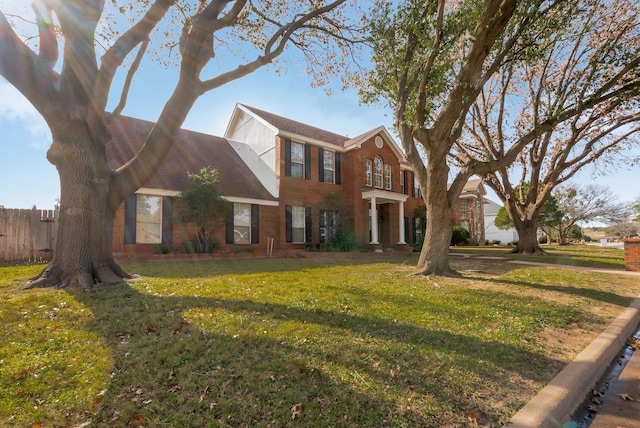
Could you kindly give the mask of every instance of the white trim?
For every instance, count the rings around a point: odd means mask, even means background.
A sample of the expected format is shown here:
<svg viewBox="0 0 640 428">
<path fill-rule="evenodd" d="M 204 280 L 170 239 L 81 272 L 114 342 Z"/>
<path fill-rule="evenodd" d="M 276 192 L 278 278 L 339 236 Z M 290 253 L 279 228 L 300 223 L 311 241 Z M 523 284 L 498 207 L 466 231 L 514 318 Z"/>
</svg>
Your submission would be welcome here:
<svg viewBox="0 0 640 428">
<path fill-rule="evenodd" d="M 178 191 L 153 188 L 145 188 L 143 187 L 134 192 L 137 194 L 143 194 L 155 196 L 170 196 L 175 197 L 179 195 L 181 193 Z"/>
<path fill-rule="evenodd" d="M 330 150 L 342 153 L 347 152 L 343 146 L 316 139 L 311 138 L 303 136 L 299 134 L 278 130 L 276 135 L 286 139 L 289 139 L 293 142 L 303 143 L 307 143 L 316 146 L 330 149 Z"/>
<path fill-rule="evenodd" d="M 381 135 L 394 152 L 401 163 L 407 160 L 404 152 L 384 126 L 380 126 L 376 128 L 364 133 L 345 142 L 345 147 L 347 151 L 357 148 L 361 148 L 362 144 L 372 138 L 377 134 Z"/>
<path fill-rule="evenodd" d="M 244 203 L 261 205 L 266 206 L 279 206 L 279 201 L 270 201 L 258 199 L 240 197 L 226 196 L 221 197 L 229 202 L 236 203 Z"/>
<path fill-rule="evenodd" d="M 405 202 L 410 196 L 403 194 L 380 189 L 374 189 L 372 190 L 362 190 L 362 199 L 371 199 L 373 198 L 380 199 L 387 201 L 400 202 Z"/>
</svg>

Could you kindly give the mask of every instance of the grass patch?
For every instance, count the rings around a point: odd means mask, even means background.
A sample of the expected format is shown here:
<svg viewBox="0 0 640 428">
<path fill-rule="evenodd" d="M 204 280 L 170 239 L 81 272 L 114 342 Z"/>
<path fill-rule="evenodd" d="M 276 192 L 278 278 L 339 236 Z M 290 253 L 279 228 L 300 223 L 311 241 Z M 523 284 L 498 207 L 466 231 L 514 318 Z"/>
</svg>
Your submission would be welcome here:
<svg viewBox="0 0 640 428">
<path fill-rule="evenodd" d="M 456 247 L 453 249 L 454 253 L 473 255 L 487 255 L 507 258 L 511 260 L 516 260 L 538 262 L 576 266 L 597 268 L 618 269 L 624 270 L 625 266 L 624 261 L 624 250 L 619 248 L 607 247 L 603 247 L 596 245 L 583 245 L 577 244 L 559 245 L 553 244 L 551 245 L 541 245 L 541 247 L 547 254 L 547 256 L 540 256 L 512 254 L 510 247 Z"/>
<path fill-rule="evenodd" d="M 19 280 L 36 274 L 41 267 L 0 267 L 0 323 L 4 340 L 0 344 L 0 426 L 73 426 L 86 423 L 95 426 L 437 426 L 502 425 L 640 293 L 640 286 L 634 278 L 470 259 L 453 259 L 453 266 L 465 274 L 461 279 L 434 279 L 412 276 L 414 260 L 370 258 L 363 254 L 360 259 L 243 260 L 129 264 L 124 267 L 143 276 L 131 284 L 90 290 L 18 290 Z"/>
</svg>

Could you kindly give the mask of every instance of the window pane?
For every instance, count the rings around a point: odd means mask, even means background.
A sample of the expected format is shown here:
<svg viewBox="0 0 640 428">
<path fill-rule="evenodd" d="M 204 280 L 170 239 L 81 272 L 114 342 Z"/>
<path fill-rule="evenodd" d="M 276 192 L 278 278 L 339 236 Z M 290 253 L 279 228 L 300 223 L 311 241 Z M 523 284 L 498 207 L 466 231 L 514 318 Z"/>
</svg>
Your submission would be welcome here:
<svg viewBox="0 0 640 428">
<path fill-rule="evenodd" d="M 251 241 L 251 205 L 244 203 L 233 203 L 234 215 L 234 243 L 239 244 L 249 244 Z"/>
<path fill-rule="evenodd" d="M 291 176 L 298 178 L 304 178 L 304 145 L 300 143 L 292 142 L 291 145 Z"/>
<path fill-rule="evenodd" d="M 385 164 L 384 168 L 385 170 L 385 178 L 384 176 L 385 183 L 385 189 L 390 190 L 391 190 L 392 186 L 392 178 L 391 176 L 392 172 L 392 168 L 390 164 Z"/>
<path fill-rule="evenodd" d="M 137 243 L 161 243 L 162 235 L 162 198 L 159 196 L 143 195 L 138 194 L 137 199 L 136 239 Z"/>
<path fill-rule="evenodd" d="M 297 163 L 304 163 L 304 148 L 303 144 L 294 142 L 292 142 L 291 145 L 291 161 Z"/>
<path fill-rule="evenodd" d="M 305 208 L 300 206 L 292 206 L 292 242 L 297 243 L 305 243 Z"/>
<path fill-rule="evenodd" d="M 372 186 L 372 175 L 373 163 L 371 159 L 367 159 L 366 162 L 366 185 L 368 186 Z"/>
<path fill-rule="evenodd" d="M 334 183 L 335 158 L 335 152 L 325 150 L 323 155 L 324 171 L 323 170 L 324 178 L 324 182 L 330 183 Z"/>
<path fill-rule="evenodd" d="M 374 186 L 378 188 L 382 188 L 383 186 L 383 162 L 381 158 L 380 157 L 376 157 L 374 167 Z"/>
</svg>

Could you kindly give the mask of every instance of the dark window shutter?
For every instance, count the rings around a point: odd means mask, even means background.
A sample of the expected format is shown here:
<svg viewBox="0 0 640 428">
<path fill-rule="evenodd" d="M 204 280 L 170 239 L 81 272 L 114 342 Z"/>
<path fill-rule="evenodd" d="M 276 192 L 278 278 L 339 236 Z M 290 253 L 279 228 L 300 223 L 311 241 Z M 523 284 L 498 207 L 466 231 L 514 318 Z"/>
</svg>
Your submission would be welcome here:
<svg viewBox="0 0 640 428">
<path fill-rule="evenodd" d="M 259 243 L 259 205 L 255 204 L 251 204 L 251 243 Z"/>
<path fill-rule="evenodd" d="M 413 197 L 414 195 L 414 188 L 413 190 L 414 184 L 414 174 L 413 172 L 409 172 L 408 182 L 406 187 L 408 192 L 407 194 Z"/>
<path fill-rule="evenodd" d="M 309 180 L 310 178 L 311 180 L 311 146 L 307 144 L 305 144 L 305 157 L 304 161 L 305 165 L 305 179 Z"/>
<path fill-rule="evenodd" d="M 291 241 L 292 243 L 292 207 L 288 204 L 285 209 L 285 213 L 286 233 L 286 242 L 290 243 Z"/>
<path fill-rule="evenodd" d="M 404 216 L 404 239 L 406 243 L 410 243 L 410 236 L 409 217 Z"/>
<path fill-rule="evenodd" d="M 285 141 L 285 176 L 291 176 L 291 140 L 287 139 Z"/>
<path fill-rule="evenodd" d="M 318 148 L 318 164 L 319 182 L 324 182 L 324 149 L 322 148 Z"/>
<path fill-rule="evenodd" d="M 403 186 L 404 194 L 409 194 L 408 187 L 408 180 L 407 182 L 408 171 L 405 171 L 403 175 Z"/>
<path fill-rule="evenodd" d="M 229 207 L 226 212 L 225 225 L 225 238 L 226 244 L 234 244 L 234 211 L 233 204 L 229 204 Z"/>
<path fill-rule="evenodd" d="M 306 207 L 305 210 L 305 242 L 307 243 L 311 243 L 313 234 L 312 233 L 312 210 L 310 207 Z"/>
<path fill-rule="evenodd" d="M 137 201 L 137 196 L 134 192 L 125 199 L 125 216 L 124 239 L 124 244 L 136 244 L 136 223 Z"/>
<path fill-rule="evenodd" d="M 341 184 L 341 154 L 336 152 L 335 155 L 335 164 L 334 162 L 335 168 L 335 184 Z"/>
<path fill-rule="evenodd" d="M 416 228 L 416 217 L 412 218 L 412 241 L 413 243 L 417 243 Z"/>
<path fill-rule="evenodd" d="M 174 198 L 169 196 L 162 197 L 162 243 L 167 244 L 173 244 L 173 206 Z"/>
<path fill-rule="evenodd" d="M 327 226 L 326 221 L 327 211 L 325 210 L 320 210 L 319 221 L 319 242 L 321 243 L 325 243 L 326 241 Z"/>
</svg>

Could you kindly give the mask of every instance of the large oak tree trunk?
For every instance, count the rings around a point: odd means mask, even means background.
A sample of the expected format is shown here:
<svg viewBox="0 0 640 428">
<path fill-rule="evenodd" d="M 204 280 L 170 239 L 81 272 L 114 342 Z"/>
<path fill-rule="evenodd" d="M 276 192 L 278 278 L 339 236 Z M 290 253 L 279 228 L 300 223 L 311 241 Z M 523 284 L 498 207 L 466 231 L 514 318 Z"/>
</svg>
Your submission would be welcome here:
<svg viewBox="0 0 640 428">
<path fill-rule="evenodd" d="M 449 204 L 447 191 L 448 169 L 437 162 L 429 162 L 426 169 L 427 177 L 427 184 L 423 191 L 426 207 L 426 228 L 424 242 L 417 265 L 419 272 L 424 275 L 456 275 L 455 271 L 450 268 L 449 261 L 449 249 L 452 233 L 453 217 L 452 208 Z"/>
<path fill-rule="evenodd" d="M 523 220 L 518 220 L 514 221 L 514 224 L 519 236 L 518 243 L 512 251 L 512 253 L 538 255 L 546 255 L 546 253 L 539 245 L 537 237 L 537 220 L 527 219 Z"/>
<path fill-rule="evenodd" d="M 70 125 L 64 133 L 54 133 L 54 141 L 47 155 L 50 162 L 55 165 L 59 173 L 61 190 L 59 223 L 53 260 L 28 287 L 53 286 L 61 288 L 69 286 L 89 287 L 95 283 L 112 284 L 120 282 L 129 275 L 121 269 L 115 261 L 112 252 L 113 223 L 116 211 L 122 201 L 122 197 L 114 197 L 110 187 L 112 171 L 108 168 L 102 144 L 94 144 L 83 125 Z"/>
</svg>

